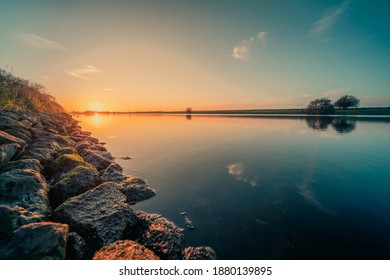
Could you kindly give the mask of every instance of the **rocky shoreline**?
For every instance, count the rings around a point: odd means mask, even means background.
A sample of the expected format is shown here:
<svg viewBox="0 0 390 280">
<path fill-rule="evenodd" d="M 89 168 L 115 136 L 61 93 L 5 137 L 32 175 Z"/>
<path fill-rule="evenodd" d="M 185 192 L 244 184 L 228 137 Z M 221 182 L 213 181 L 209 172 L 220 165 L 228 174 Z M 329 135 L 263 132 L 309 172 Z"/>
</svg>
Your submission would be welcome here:
<svg viewBox="0 0 390 280">
<path fill-rule="evenodd" d="M 215 253 L 210 247 L 184 247 L 184 231 L 173 223 L 159 215 L 133 211 L 131 206 L 140 201 L 153 197 L 156 193 L 143 179 L 125 175 L 120 165 L 115 162 L 113 157 L 99 140 L 91 136 L 91 133 L 83 131 L 76 120 L 66 113 L 37 113 L 25 111 L 0 111 L 0 259 L 19 259 L 23 260 L 38 259 L 166 259 L 174 260 L 187 259 L 216 259 Z"/>
</svg>

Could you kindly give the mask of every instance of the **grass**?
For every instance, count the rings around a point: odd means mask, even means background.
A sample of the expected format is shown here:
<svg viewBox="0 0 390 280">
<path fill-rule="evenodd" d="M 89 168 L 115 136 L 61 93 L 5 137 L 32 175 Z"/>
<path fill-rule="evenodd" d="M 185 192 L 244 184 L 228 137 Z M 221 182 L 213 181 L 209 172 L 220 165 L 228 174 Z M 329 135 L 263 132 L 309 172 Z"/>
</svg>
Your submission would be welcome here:
<svg viewBox="0 0 390 280">
<path fill-rule="evenodd" d="M 57 113 L 65 111 L 62 106 L 58 104 L 54 97 L 47 93 L 42 85 L 14 76 L 11 72 L 7 72 L 6 70 L 0 69 L 0 110 L 9 110 L 13 109 L 20 110 L 26 110 L 38 112 L 55 112 Z"/>
</svg>

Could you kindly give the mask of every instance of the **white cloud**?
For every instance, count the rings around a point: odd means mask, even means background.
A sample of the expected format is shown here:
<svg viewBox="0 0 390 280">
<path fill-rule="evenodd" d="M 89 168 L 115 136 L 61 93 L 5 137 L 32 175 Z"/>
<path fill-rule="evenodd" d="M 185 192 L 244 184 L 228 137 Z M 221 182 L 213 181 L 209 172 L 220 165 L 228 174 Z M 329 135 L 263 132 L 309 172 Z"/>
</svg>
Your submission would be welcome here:
<svg viewBox="0 0 390 280">
<path fill-rule="evenodd" d="M 249 178 L 250 177 L 245 174 L 246 173 L 246 169 L 243 163 L 241 162 L 237 163 L 234 163 L 227 165 L 228 173 L 229 175 L 233 176 L 236 180 L 241 181 L 245 183 L 247 183 L 253 187 L 257 185 L 257 179 Z"/>
<path fill-rule="evenodd" d="M 257 43 L 261 43 L 263 47 L 265 47 L 266 41 L 266 36 L 267 32 L 262 31 L 257 34 L 256 37 L 252 37 L 246 40 L 241 41 L 240 43 L 233 48 L 231 55 L 234 58 L 240 60 L 249 60 L 251 56 L 251 53 L 253 45 L 257 42 Z"/>
<path fill-rule="evenodd" d="M 102 72 L 94 66 L 90 65 L 84 65 L 84 66 L 77 68 L 74 69 L 67 72 L 66 73 L 74 77 L 82 79 L 88 79 L 87 75 Z"/>
<path fill-rule="evenodd" d="M 314 23 L 312 27 L 309 31 L 309 36 L 320 39 L 321 41 L 326 42 L 330 40 L 330 38 L 326 36 L 326 31 L 327 31 L 332 28 L 335 24 L 340 18 L 348 9 L 349 1 L 344 1 L 342 4 L 334 8 L 327 10 L 322 17 L 318 21 Z"/>
<path fill-rule="evenodd" d="M 47 39 L 32 33 L 28 34 L 25 34 L 21 36 L 21 38 L 25 43 L 34 48 L 41 49 L 63 50 L 67 50 L 68 48 L 60 43 Z"/>
<path fill-rule="evenodd" d="M 350 90 L 350 89 L 345 87 L 341 87 L 339 88 L 333 89 L 326 91 L 322 93 L 322 96 L 330 98 L 336 98 L 340 97 L 345 94 L 349 92 Z"/>
</svg>

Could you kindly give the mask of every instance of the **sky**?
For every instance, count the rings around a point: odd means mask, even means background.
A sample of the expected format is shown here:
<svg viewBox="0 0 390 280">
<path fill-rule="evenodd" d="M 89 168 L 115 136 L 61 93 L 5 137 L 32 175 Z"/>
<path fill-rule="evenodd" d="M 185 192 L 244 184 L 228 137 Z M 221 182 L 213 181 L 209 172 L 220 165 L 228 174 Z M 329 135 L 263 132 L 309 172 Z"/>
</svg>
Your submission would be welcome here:
<svg viewBox="0 0 390 280">
<path fill-rule="evenodd" d="M 68 111 L 101 110 L 106 111 L 183 110 L 191 106 L 193 110 L 208 109 L 303 108 L 313 99 L 327 97 L 334 101 L 346 93 L 361 99 L 361 107 L 390 106 L 390 0 L 305 1 L 301 0 L 290 1 L 270 0 L 211 1 L 205 0 L 190 1 L 168 0 L 163 1 L 97 0 L 69 1 L 51 0 L 0 0 L 0 68 L 6 69 L 21 77 L 42 84 Z"/>
</svg>

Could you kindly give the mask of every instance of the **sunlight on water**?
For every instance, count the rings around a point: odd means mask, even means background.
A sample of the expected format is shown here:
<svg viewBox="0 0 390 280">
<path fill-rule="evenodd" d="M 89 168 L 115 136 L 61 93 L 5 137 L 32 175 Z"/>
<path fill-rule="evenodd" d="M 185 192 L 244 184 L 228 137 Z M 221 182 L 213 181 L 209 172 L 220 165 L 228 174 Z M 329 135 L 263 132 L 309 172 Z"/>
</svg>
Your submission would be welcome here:
<svg viewBox="0 0 390 280">
<path fill-rule="evenodd" d="M 209 245 L 215 249 L 220 259 L 255 259 L 360 258 L 367 259 L 390 258 L 390 244 L 387 240 L 390 233 L 390 190 L 389 186 L 390 176 L 390 118 L 280 117 L 227 117 L 148 115 L 100 115 L 80 116 L 81 126 L 105 143 L 114 156 L 131 156 L 129 161 L 117 160 L 124 168 L 126 173 L 144 178 L 157 190 L 157 196 L 134 206 L 135 210 L 162 214 L 182 228 L 187 228 L 181 212 L 186 211 L 197 230 L 185 232 L 188 244 Z"/>
</svg>

